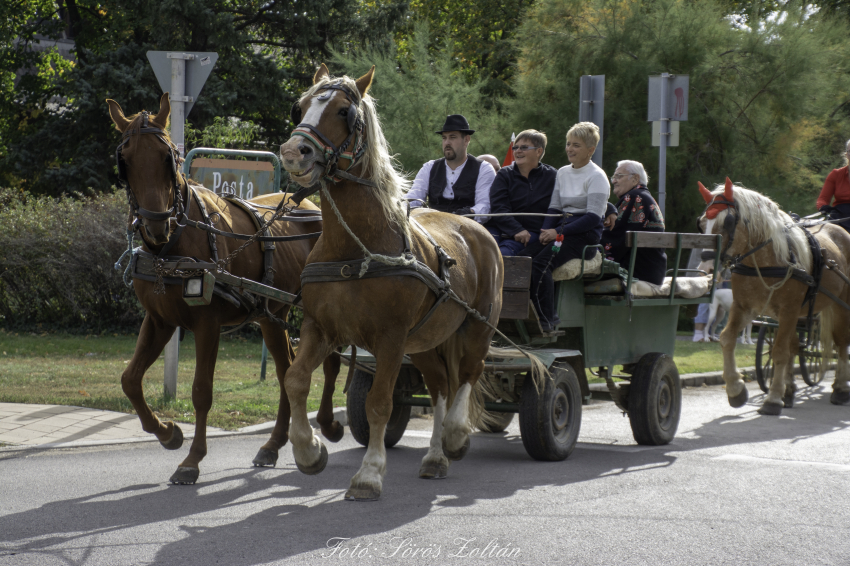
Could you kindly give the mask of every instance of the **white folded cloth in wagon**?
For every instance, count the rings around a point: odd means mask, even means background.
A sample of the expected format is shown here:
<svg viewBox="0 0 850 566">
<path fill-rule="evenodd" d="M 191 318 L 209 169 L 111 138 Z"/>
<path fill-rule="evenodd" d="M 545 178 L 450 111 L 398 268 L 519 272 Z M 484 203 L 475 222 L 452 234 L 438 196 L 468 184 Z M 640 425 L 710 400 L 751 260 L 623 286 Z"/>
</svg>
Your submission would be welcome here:
<svg viewBox="0 0 850 566">
<path fill-rule="evenodd" d="M 585 295 L 624 295 L 627 276 L 616 262 L 604 259 L 601 254 L 597 254 L 593 259 L 589 260 L 575 259 L 569 261 L 553 271 L 553 279 L 557 281 L 572 280 L 581 276 L 598 278 L 601 273 L 611 274 L 613 277 L 591 282 L 585 285 Z M 711 291 L 712 279 L 711 275 L 687 276 L 681 275 L 677 277 L 674 297 L 684 299 L 694 299 L 708 295 Z M 666 277 L 661 285 L 636 280 L 632 282 L 630 291 L 633 298 L 669 298 L 673 277 Z M 629 233 L 629 235 L 639 234 L 638 246 L 670 247 L 677 235 L 670 233 Z M 682 248 L 703 246 L 715 236 L 695 235 L 683 235 Z"/>
</svg>

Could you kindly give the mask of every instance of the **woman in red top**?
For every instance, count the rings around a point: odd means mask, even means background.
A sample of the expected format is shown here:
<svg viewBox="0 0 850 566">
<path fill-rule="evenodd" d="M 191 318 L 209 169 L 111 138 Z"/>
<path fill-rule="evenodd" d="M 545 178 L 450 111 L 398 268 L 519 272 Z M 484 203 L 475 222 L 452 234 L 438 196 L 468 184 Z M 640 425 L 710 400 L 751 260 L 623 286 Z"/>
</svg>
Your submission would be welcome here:
<svg viewBox="0 0 850 566">
<path fill-rule="evenodd" d="M 845 146 L 844 162 L 845 166 L 833 170 L 827 177 L 816 204 L 818 211 L 828 215 L 831 219 L 850 218 L 850 166 L 850 139 Z M 840 225 L 850 232 L 850 222 L 839 222 Z M 832 202 L 834 196 L 834 205 Z"/>
</svg>

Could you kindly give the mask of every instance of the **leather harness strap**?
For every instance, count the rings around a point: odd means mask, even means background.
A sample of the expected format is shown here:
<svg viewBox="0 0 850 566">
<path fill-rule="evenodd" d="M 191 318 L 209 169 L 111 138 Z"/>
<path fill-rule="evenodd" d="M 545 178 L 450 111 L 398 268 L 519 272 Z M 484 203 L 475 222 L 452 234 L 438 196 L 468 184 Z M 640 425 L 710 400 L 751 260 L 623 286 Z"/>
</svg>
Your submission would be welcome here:
<svg viewBox="0 0 850 566">
<path fill-rule="evenodd" d="M 448 269 L 456 263 L 418 222 L 411 218 L 411 223 L 422 232 L 434 247 L 437 254 L 440 267 L 440 277 L 436 274 L 424 263 L 418 260 L 410 265 L 390 265 L 377 262 L 370 262 L 364 275 L 360 278 L 359 273 L 366 258 L 346 261 L 326 262 L 318 262 L 307 264 L 301 274 L 302 289 L 306 284 L 346 281 L 393 276 L 408 276 L 417 279 L 424 284 L 437 296 L 437 300 L 420 321 L 408 331 L 408 337 L 421 328 L 433 315 L 439 306 L 451 297 L 449 275 Z M 403 256 L 413 258 L 406 235 L 403 236 L 404 246 Z"/>
</svg>

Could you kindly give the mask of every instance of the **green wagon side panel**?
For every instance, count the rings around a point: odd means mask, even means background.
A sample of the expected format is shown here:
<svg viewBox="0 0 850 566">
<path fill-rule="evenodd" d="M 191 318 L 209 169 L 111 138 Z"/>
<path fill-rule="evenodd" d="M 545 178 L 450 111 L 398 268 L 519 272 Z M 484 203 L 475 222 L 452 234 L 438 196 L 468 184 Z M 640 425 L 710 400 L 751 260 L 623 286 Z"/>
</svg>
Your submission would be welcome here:
<svg viewBox="0 0 850 566">
<path fill-rule="evenodd" d="M 584 282 L 582 279 L 557 282 L 557 309 L 558 315 L 561 320 L 560 329 L 572 327 L 583 327 L 585 324 L 585 305 Z"/>
<path fill-rule="evenodd" d="M 586 314 L 585 337 L 585 363 L 587 367 L 594 367 L 637 362 L 645 354 L 651 352 L 659 352 L 673 355 L 675 344 L 675 330 L 677 326 L 679 305 L 653 306 L 635 306 L 630 309 L 628 306 L 601 306 L 587 305 L 585 309 Z"/>
</svg>

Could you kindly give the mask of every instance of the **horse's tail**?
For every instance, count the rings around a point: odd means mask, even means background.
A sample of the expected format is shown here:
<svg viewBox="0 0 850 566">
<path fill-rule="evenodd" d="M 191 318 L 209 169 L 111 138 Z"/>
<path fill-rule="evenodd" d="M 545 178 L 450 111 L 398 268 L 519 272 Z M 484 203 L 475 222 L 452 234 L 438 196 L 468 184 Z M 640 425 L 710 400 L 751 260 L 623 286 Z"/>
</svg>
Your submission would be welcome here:
<svg viewBox="0 0 850 566">
<path fill-rule="evenodd" d="M 501 358 L 517 358 L 526 357 L 529 361 L 531 366 L 530 371 L 530 376 L 533 380 L 539 393 L 545 379 L 550 375 L 546 364 L 536 355 L 532 352 L 519 346 L 513 347 L 498 347 L 491 345 L 488 352 L 488 357 Z"/>
<path fill-rule="evenodd" d="M 831 305 L 820 312 L 819 316 L 820 322 L 820 330 L 819 335 L 821 347 L 821 356 L 820 363 L 818 368 L 820 381 L 824 378 L 826 372 L 829 368 L 829 362 L 832 358 L 832 352 L 834 344 L 833 335 L 834 320 L 835 318 L 833 309 L 836 308 Z"/>
</svg>

